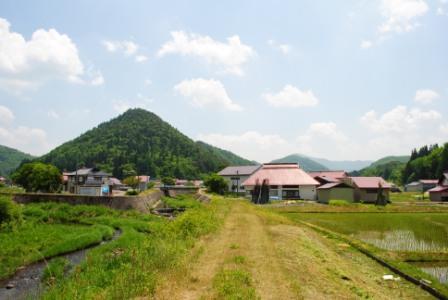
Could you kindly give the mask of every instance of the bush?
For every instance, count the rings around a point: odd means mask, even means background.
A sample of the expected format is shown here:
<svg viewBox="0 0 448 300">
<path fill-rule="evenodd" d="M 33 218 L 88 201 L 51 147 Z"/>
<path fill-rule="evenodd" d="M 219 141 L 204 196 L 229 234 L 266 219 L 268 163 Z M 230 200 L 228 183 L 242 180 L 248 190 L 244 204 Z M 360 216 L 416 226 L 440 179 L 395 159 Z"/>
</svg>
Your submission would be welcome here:
<svg viewBox="0 0 448 300">
<path fill-rule="evenodd" d="M 350 204 L 351 203 L 345 200 L 330 200 L 329 203 L 329 205 L 338 206 L 349 206 Z"/>
<path fill-rule="evenodd" d="M 154 188 L 155 184 L 155 182 L 148 182 L 147 187 L 147 189 L 151 189 Z"/>
<path fill-rule="evenodd" d="M 162 180 L 161 180 L 164 185 L 173 186 L 175 185 L 175 179 L 171 177 L 163 177 Z"/>
<path fill-rule="evenodd" d="M 207 176 L 204 181 L 204 185 L 206 186 L 208 191 L 214 193 L 223 195 L 224 194 L 225 194 L 228 188 L 227 183 L 224 178 L 216 174 L 212 174 L 212 175 Z"/>
<path fill-rule="evenodd" d="M 136 190 L 134 189 L 130 189 L 126 191 L 126 195 L 131 196 L 135 196 L 139 194 L 140 193 Z"/>
<path fill-rule="evenodd" d="M 24 187 L 27 192 L 49 192 L 51 193 L 56 192 L 60 189 L 62 182 L 62 176 L 58 168 L 52 165 L 39 162 L 34 162 L 30 163 L 26 163 L 24 164 L 12 174 L 11 178 L 13 182 L 18 184 Z"/>
<path fill-rule="evenodd" d="M 9 197 L 0 196 L 0 229 L 15 229 L 20 226 L 23 220 L 22 216 L 21 207 L 13 202 Z"/>
</svg>

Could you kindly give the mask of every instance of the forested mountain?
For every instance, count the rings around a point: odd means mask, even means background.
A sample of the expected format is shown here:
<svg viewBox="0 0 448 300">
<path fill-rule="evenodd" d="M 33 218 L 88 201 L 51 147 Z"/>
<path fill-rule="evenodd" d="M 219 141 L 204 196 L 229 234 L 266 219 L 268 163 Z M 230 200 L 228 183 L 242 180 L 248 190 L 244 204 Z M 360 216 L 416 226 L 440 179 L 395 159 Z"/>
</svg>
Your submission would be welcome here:
<svg viewBox="0 0 448 300">
<path fill-rule="evenodd" d="M 318 163 L 311 159 L 305 156 L 298 154 L 294 154 L 278 159 L 272 161 L 272 163 L 298 163 L 300 167 L 301 168 L 306 171 L 318 171 L 329 170 L 328 168 L 323 165 Z"/>
<path fill-rule="evenodd" d="M 6 176 L 8 175 L 19 166 L 22 161 L 26 159 L 30 159 L 34 158 L 30 155 L 22 152 L 21 151 L 4 146 L 0 145 L 0 176 Z"/>
<path fill-rule="evenodd" d="M 387 181 L 392 182 L 398 185 L 402 185 L 402 174 L 406 163 L 399 160 L 382 159 L 373 163 L 369 166 L 358 171 L 354 171 L 349 174 L 352 176 L 378 176 L 383 178 Z"/>
<path fill-rule="evenodd" d="M 399 162 L 405 164 L 409 161 L 410 157 L 411 156 L 405 155 L 403 156 L 387 156 L 371 163 L 369 167 L 374 167 L 387 164 L 393 162 Z"/>
<path fill-rule="evenodd" d="M 239 156 L 227 150 L 224 150 L 201 141 L 197 141 L 196 143 L 201 147 L 205 149 L 207 149 L 213 154 L 228 162 L 232 165 L 255 165 L 259 164 L 258 162 L 254 161 L 250 161 Z"/>
<path fill-rule="evenodd" d="M 96 166 L 104 170 L 112 172 L 114 176 L 121 178 L 133 169 L 139 174 L 147 174 L 153 177 L 170 176 L 190 179 L 197 178 L 204 174 L 217 171 L 230 164 L 248 164 L 252 163 L 232 153 L 192 140 L 152 113 L 142 109 L 131 109 L 116 118 L 101 124 L 97 127 L 90 130 L 73 140 L 63 144 L 42 157 L 38 160 L 54 164 L 62 170 L 73 170 L 77 167 L 83 166 Z"/>
<path fill-rule="evenodd" d="M 309 158 L 331 170 L 343 170 L 348 172 L 361 169 L 371 164 L 372 162 L 373 161 L 365 160 L 329 160 L 324 158 L 320 158 L 310 157 Z"/>
<path fill-rule="evenodd" d="M 445 143 L 444 146 L 433 145 L 421 147 L 419 150 L 415 149 L 412 150 L 411 156 L 409 161 L 406 165 L 403 171 L 403 182 L 406 183 L 421 179 L 438 179 L 442 174 L 444 172 L 448 170 L 448 143 Z"/>
</svg>

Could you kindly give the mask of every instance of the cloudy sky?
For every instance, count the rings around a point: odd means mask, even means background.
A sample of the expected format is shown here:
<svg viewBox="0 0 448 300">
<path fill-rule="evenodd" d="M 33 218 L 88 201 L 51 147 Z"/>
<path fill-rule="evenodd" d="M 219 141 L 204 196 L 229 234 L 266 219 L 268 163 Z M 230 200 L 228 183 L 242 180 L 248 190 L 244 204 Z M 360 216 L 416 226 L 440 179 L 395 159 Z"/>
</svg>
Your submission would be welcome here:
<svg viewBox="0 0 448 300">
<path fill-rule="evenodd" d="M 386 155 L 409 153 L 411 149 L 425 144 L 448 141 L 448 0 L 369 0 L 325 1 L 308 0 L 276 1 L 72 1 L 35 1 L 5 0 L 0 2 L 0 143 L 38 156 L 132 107 L 140 107 L 152 111 L 190 137 L 227 149 L 247 158 L 265 162 L 294 152 L 332 159 L 376 159 Z"/>
</svg>

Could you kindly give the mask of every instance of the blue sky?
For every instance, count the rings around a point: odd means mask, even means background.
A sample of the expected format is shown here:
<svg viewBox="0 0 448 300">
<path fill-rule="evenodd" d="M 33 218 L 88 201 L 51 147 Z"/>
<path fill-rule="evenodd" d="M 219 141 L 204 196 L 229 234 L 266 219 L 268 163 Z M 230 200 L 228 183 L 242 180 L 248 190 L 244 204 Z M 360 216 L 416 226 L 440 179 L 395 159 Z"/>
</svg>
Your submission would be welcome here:
<svg viewBox="0 0 448 300">
<path fill-rule="evenodd" d="M 141 107 L 152 111 L 193 139 L 200 139 L 248 158 L 264 162 L 292 153 L 301 153 L 331 159 L 376 159 L 386 155 L 408 154 L 412 148 L 431 143 L 448 142 L 448 0 L 308 1 L 162 1 L 33 1 L 8 0 L 0 2 L 0 143 L 38 156 L 132 107 Z"/>
</svg>

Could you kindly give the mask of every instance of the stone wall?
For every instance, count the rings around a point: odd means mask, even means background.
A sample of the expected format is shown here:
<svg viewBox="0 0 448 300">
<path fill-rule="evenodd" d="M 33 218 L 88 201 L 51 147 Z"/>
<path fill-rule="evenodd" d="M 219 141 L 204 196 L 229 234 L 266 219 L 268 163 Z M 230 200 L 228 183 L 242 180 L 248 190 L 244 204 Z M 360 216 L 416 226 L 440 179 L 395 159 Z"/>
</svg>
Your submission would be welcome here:
<svg viewBox="0 0 448 300">
<path fill-rule="evenodd" d="M 185 186 L 162 186 L 164 187 L 160 187 L 165 196 L 172 197 L 176 197 L 177 195 L 190 194 L 197 194 L 199 190 L 199 187 Z"/>
<path fill-rule="evenodd" d="M 91 196 L 67 194 L 55 194 L 33 193 L 26 193 L 12 194 L 13 200 L 18 203 L 23 203 L 23 204 L 35 202 L 52 202 L 67 203 L 73 205 L 103 205 L 115 209 L 123 210 L 134 209 L 144 212 L 149 212 L 149 208 L 158 201 L 159 201 L 163 194 L 159 189 L 150 194 L 143 196 Z"/>
</svg>

